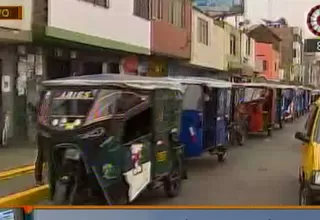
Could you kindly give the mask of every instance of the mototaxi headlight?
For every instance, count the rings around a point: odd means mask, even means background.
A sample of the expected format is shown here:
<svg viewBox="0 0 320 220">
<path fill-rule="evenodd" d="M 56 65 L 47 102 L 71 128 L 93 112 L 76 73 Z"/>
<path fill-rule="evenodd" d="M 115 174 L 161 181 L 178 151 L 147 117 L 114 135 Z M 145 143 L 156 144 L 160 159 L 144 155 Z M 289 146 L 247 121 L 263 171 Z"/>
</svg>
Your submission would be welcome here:
<svg viewBox="0 0 320 220">
<path fill-rule="evenodd" d="M 313 183 L 317 185 L 320 185 L 320 171 L 314 171 L 313 174 Z"/>
</svg>

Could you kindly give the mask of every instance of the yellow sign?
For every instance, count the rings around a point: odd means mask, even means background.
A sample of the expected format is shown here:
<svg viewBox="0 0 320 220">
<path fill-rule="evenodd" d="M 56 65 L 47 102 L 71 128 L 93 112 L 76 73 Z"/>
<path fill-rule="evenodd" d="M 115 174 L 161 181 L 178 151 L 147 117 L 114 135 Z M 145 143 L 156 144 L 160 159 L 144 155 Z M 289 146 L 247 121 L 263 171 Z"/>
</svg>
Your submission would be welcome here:
<svg viewBox="0 0 320 220">
<path fill-rule="evenodd" d="M 158 152 L 157 155 L 157 162 L 162 162 L 167 160 L 167 151 L 160 151 L 162 152 Z"/>
</svg>

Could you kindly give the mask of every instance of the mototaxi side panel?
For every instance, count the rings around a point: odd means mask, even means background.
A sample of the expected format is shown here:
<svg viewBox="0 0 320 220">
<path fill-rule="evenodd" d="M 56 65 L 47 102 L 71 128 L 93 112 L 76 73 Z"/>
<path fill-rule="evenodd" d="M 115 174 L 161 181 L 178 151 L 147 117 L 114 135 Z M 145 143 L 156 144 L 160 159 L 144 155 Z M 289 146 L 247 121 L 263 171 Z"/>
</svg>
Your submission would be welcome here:
<svg viewBox="0 0 320 220">
<path fill-rule="evenodd" d="M 218 88 L 214 90 L 216 93 L 217 100 L 216 104 L 217 108 L 215 118 L 216 119 L 214 124 L 215 136 L 214 145 L 217 146 L 223 146 L 227 145 L 228 141 L 228 133 L 227 129 L 228 127 L 229 113 L 230 99 L 230 95 L 227 88 Z"/>
<path fill-rule="evenodd" d="M 203 145 L 203 140 L 204 136 L 203 134 L 204 130 L 203 119 L 203 102 L 202 85 L 187 85 L 185 93 L 183 99 L 183 108 L 181 116 L 180 137 L 180 141 L 186 145 L 185 149 L 185 153 L 186 157 L 195 157 L 200 155 L 203 151 L 204 146 Z M 212 135 L 209 136 L 212 137 Z"/>
<path fill-rule="evenodd" d="M 60 204 L 110 204 L 124 204 L 133 200 L 148 186 L 155 181 L 154 178 L 160 173 L 161 178 L 155 180 L 163 183 L 167 192 L 172 196 L 177 195 L 173 190 L 169 176 L 173 173 L 178 173 L 171 169 L 177 165 L 172 159 L 174 154 L 169 153 L 170 149 L 176 149 L 176 144 L 160 140 L 155 142 L 155 134 L 153 114 L 154 91 L 160 88 L 166 90 L 179 90 L 179 84 L 161 81 L 157 86 L 145 79 L 139 82 L 113 79 L 120 76 L 107 76 L 108 73 L 96 76 L 85 76 L 74 79 L 56 80 L 47 81 L 48 90 L 47 97 L 41 104 L 39 119 L 39 135 L 47 140 L 45 144 L 50 150 L 49 165 L 50 179 L 49 183 L 53 199 Z M 154 151 L 157 145 L 161 153 Z M 168 131 L 166 137 L 172 137 Z M 184 150 L 179 150 L 181 155 Z M 159 169 L 159 163 L 161 163 L 161 169 Z"/>
</svg>

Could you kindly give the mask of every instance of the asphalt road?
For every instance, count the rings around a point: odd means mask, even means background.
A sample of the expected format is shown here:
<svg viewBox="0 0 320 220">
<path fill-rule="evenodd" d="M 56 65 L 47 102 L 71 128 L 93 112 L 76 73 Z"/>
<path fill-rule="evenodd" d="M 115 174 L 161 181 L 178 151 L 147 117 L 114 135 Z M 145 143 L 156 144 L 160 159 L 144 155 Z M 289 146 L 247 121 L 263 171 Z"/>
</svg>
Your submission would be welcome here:
<svg viewBox="0 0 320 220">
<path fill-rule="evenodd" d="M 155 195 L 147 195 L 142 197 L 136 204 L 169 205 L 298 205 L 298 168 L 300 164 L 301 152 L 301 142 L 294 139 L 294 133 L 299 130 L 302 130 L 305 122 L 305 117 L 303 117 L 293 123 L 286 124 L 284 129 L 274 131 L 272 138 L 264 136 L 254 137 L 246 142 L 246 145 L 238 147 L 232 147 L 229 152 L 228 160 L 224 163 L 218 163 L 216 157 L 207 155 L 201 158 L 190 160 L 188 165 L 189 169 L 189 179 L 184 182 L 182 191 L 180 196 L 173 199 L 168 199 L 160 192 Z"/>
<path fill-rule="evenodd" d="M 183 182 L 183 188 L 180 196 L 172 199 L 165 197 L 162 191 L 147 193 L 139 198 L 134 204 L 141 205 L 298 205 L 298 168 L 301 156 L 300 151 L 300 142 L 294 139 L 294 132 L 303 128 L 305 117 L 294 122 L 286 124 L 284 129 L 280 130 L 275 130 L 271 138 L 264 136 L 254 137 L 246 142 L 245 146 L 237 146 L 230 148 L 228 160 L 223 163 L 218 163 L 216 156 L 205 155 L 200 158 L 189 160 L 188 164 L 189 172 L 189 179 Z M 32 175 L 22 177 L 16 181 L 10 181 L 7 185 L 3 184 L 0 185 L 2 196 L 4 191 L 11 192 L 23 183 L 32 183 Z M 47 201 L 43 201 L 38 204 L 51 204 Z"/>
</svg>

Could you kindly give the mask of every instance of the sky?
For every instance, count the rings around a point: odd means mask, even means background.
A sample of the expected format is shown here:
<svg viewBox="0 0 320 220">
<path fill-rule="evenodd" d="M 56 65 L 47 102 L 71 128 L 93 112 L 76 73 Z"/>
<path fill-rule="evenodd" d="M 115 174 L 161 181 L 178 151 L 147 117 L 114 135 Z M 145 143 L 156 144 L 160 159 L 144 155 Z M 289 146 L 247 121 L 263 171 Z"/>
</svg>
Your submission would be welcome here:
<svg viewBox="0 0 320 220">
<path fill-rule="evenodd" d="M 36 210 L 34 213 L 34 220 L 68 220 L 72 219 L 81 220 L 143 220 L 164 220 L 162 219 L 171 220 L 288 220 L 311 220 L 318 219 L 320 214 L 320 210 L 273 210 L 275 211 L 267 210 L 250 210 L 252 211 L 244 210 Z"/>
<path fill-rule="evenodd" d="M 284 17 L 287 19 L 290 26 L 298 26 L 303 28 L 304 36 L 306 38 L 313 38 L 314 36 L 308 29 L 306 24 L 306 20 L 307 14 L 311 8 L 315 6 L 320 4 L 320 0 L 246 0 L 246 17 L 250 20 L 252 24 L 261 23 L 261 18 L 270 19 L 274 20 L 280 17 Z"/>
</svg>

